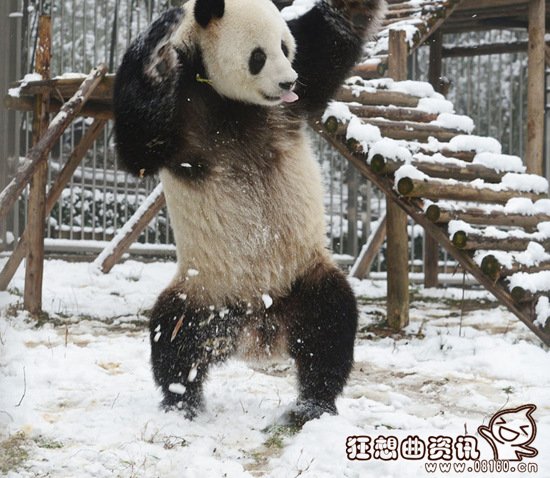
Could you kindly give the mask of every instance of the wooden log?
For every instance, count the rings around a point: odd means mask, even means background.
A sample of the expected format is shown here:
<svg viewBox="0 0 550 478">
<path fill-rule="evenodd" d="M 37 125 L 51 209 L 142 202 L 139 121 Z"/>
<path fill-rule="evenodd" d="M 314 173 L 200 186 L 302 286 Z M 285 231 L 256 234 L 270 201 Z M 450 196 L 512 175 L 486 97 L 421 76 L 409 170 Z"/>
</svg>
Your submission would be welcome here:
<svg viewBox="0 0 550 478">
<path fill-rule="evenodd" d="M 100 65 L 89 74 L 82 84 L 81 87 L 68 102 L 64 104 L 60 111 L 55 117 L 48 128 L 37 143 L 31 149 L 27 154 L 25 160 L 18 170 L 16 175 L 4 189 L 0 194 L 0 218 L 5 215 L 29 181 L 33 174 L 39 164 L 44 162 L 49 152 L 66 128 L 79 113 L 82 107 L 95 87 L 100 82 L 106 71 L 106 65 Z"/>
<path fill-rule="evenodd" d="M 484 274 L 486 275 L 494 281 L 498 280 L 502 267 L 500 263 L 494 255 L 490 254 L 485 256 L 482 260 L 480 267 Z"/>
<path fill-rule="evenodd" d="M 150 194 L 146 200 L 136 211 L 128 221 L 117 233 L 108 246 L 96 259 L 93 263 L 104 273 L 108 273 L 119 260 L 126 251 L 135 241 L 139 236 L 143 230 L 165 205 L 165 197 L 162 188 L 162 184 L 159 184 Z"/>
<path fill-rule="evenodd" d="M 379 252 L 386 237 L 386 231 L 387 217 L 385 214 L 376 224 L 367 241 L 363 247 L 358 257 L 350 271 L 350 276 L 361 279 L 367 276 L 369 271 L 376 256 Z"/>
<path fill-rule="evenodd" d="M 412 164 L 415 168 L 431 177 L 443 179 L 453 179 L 467 181 L 471 181 L 479 178 L 490 183 L 499 183 L 502 179 L 505 173 L 480 165 L 459 166 L 454 163 L 433 162 L 421 161 L 414 161 Z M 370 165 L 375 173 L 390 175 L 395 173 L 405 162 L 386 159 L 382 155 L 378 154 L 371 158 Z"/>
<path fill-rule="evenodd" d="M 427 142 L 430 136 L 440 141 L 445 142 L 450 140 L 456 136 L 465 133 L 462 131 L 430 124 L 412 122 L 410 121 L 392 121 L 381 119 L 367 118 L 363 121 L 379 128 L 383 136 L 398 140 L 410 140 L 422 142 Z"/>
<path fill-rule="evenodd" d="M 514 227 L 520 227 L 526 229 L 535 229 L 540 222 L 550 221 L 550 215 L 542 214 L 532 215 L 508 214 L 498 211 L 493 211 L 489 212 L 479 208 L 469 208 L 462 210 L 450 210 L 442 209 L 438 204 L 431 204 L 426 211 L 426 216 L 433 222 L 439 224 L 446 224 L 452 220 L 462 220 L 470 224 Z"/>
<path fill-rule="evenodd" d="M 46 92 L 52 92 L 52 96 L 59 100 L 64 102 L 73 97 L 80 88 L 85 78 L 60 78 L 48 80 L 31 81 L 22 86 L 15 84 L 14 87 L 20 86 L 20 96 L 34 96 Z M 94 101 L 111 104 L 112 100 L 115 77 L 115 74 L 104 74 L 98 83 L 89 93 L 87 99 Z M 102 65 L 96 69 L 107 68 L 108 67 Z"/>
<path fill-rule="evenodd" d="M 545 109 L 545 0 L 529 0 L 528 18 L 529 22 L 528 78 L 527 107 L 527 142 L 525 162 L 528 173 L 543 175 L 544 122 Z"/>
<path fill-rule="evenodd" d="M 388 68 L 388 62 L 387 57 L 382 57 L 378 59 L 369 59 L 369 61 L 357 65 L 353 68 L 352 73 L 354 75 L 359 76 L 364 79 L 380 78 L 384 76 Z"/>
<path fill-rule="evenodd" d="M 364 105 L 389 106 L 391 105 L 401 107 L 417 107 L 420 98 L 415 96 L 400 92 L 388 90 L 377 90 L 374 92 L 370 92 L 362 91 L 358 96 L 354 95 L 349 87 L 343 87 L 338 92 L 335 98 L 337 101 L 348 102 L 357 102 Z"/>
<path fill-rule="evenodd" d="M 505 204 L 510 199 L 519 197 L 531 199 L 533 201 L 546 198 L 545 194 L 512 190 L 495 191 L 488 188 L 477 188 L 467 183 L 448 183 L 404 177 L 400 179 L 397 185 L 397 189 L 402 196 L 422 198 L 431 200 L 448 199 L 463 201 L 491 203 Z"/>
<path fill-rule="evenodd" d="M 113 119 L 113 112 L 110 105 L 103 103 L 88 101 L 80 111 L 81 116 L 107 120 Z M 15 97 L 7 95 L 4 98 L 4 106 L 8 109 L 20 111 L 32 111 L 34 100 L 32 97 Z M 51 97 L 46 111 L 49 113 L 57 113 L 64 104 L 59 101 Z"/>
<path fill-rule="evenodd" d="M 42 150 L 36 158 L 39 162 L 29 176 L 30 182 L 28 201 L 26 228 L 29 232 L 28 237 L 28 245 L 26 257 L 25 280 L 23 299 L 24 309 L 33 314 L 38 314 L 42 307 L 42 293 L 44 250 L 45 207 L 45 196 L 48 168 L 47 161 L 49 150 Z M 42 14 L 38 18 L 37 45 L 35 63 L 35 71 L 45 78 L 49 78 L 50 72 L 52 31 L 51 16 Z M 43 133 L 48 127 L 47 105 L 49 101 L 49 91 L 36 96 L 33 118 L 32 137 L 33 145 L 37 145 Z"/>
<path fill-rule="evenodd" d="M 73 151 L 48 192 L 46 200 L 45 214 L 46 218 L 51 212 L 60 195 L 84 156 L 102 130 L 107 121 L 96 119 L 89 128 Z M 6 290 L 10 282 L 27 252 L 29 230 L 26 228 L 20 237 L 17 244 L 0 273 L 0 290 Z"/>
<path fill-rule="evenodd" d="M 452 237 L 452 243 L 459 249 L 472 251 L 475 250 L 491 250 L 514 251 L 525 251 L 530 242 L 536 242 L 542 245 L 546 250 L 550 250 L 550 238 L 546 239 L 520 238 L 510 237 L 505 239 L 501 239 L 489 237 L 485 237 L 479 233 L 475 232 L 456 231 Z"/>
<path fill-rule="evenodd" d="M 387 315 L 388 325 L 395 330 L 402 330 L 409 322 L 409 291 L 408 268 L 408 245 L 407 216 L 393 200 L 392 196 L 386 195 L 386 206 L 387 222 L 386 226 L 387 246 Z M 406 80 L 408 76 L 407 67 L 408 49 L 405 32 L 390 30 L 389 37 L 389 69 L 390 77 L 397 81 Z"/>
<path fill-rule="evenodd" d="M 410 121 L 420 123 L 428 123 L 437 119 L 438 114 L 425 112 L 417 109 L 400 107 L 391 107 L 367 105 L 353 106 L 355 105 L 349 105 L 350 112 L 361 118 L 383 118 L 394 121 Z"/>
<path fill-rule="evenodd" d="M 501 43 L 495 43 L 483 44 L 472 46 L 443 46 L 442 53 L 443 58 L 461 58 L 477 56 L 508 54 L 522 52 L 527 52 L 528 48 L 528 41 L 511 41 L 513 42 Z"/>
</svg>

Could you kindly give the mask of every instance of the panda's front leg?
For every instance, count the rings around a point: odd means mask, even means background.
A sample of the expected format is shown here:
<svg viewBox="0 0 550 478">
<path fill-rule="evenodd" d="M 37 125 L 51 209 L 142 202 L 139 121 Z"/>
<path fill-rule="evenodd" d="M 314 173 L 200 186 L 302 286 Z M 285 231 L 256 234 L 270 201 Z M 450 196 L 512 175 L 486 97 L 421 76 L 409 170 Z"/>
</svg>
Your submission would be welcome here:
<svg viewBox="0 0 550 478">
<path fill-rule="evenodd" d="M 282 423 L 301 427 L 304 423 L 325 413 L 336 414 L 335 400 L 342 391 L 353 365 L 353 351 L 357 325 L 357 307 L 354 295 L 343 273 L 332 264 L 319 263 L 295 283 L 290 295 L 281 305 L 282 310 L 287 314 L 288 346 L 290 354 L 295 360 L 298 374 L 299 396 L 296 403 L 282 418 Z"/>
<path fill-rule="evenodd" d="M 155 382 L 161 387 L 164 397 L 161 405 L 165 410 L 176 409 L 182 410 L 189 419 L 193 418 L 203 407 L 203 385 L 210 365 L 224 360 L 234 352 L 237 337 L 241 328 L 240 311 L 227 309 L 215 310 L 209 307 L 197 307 L 190 304 L 185 295 L 175 288 L 163 292 L 158 299 L 151 313 L 150 325 L 151 358 Z"/>
</svg>

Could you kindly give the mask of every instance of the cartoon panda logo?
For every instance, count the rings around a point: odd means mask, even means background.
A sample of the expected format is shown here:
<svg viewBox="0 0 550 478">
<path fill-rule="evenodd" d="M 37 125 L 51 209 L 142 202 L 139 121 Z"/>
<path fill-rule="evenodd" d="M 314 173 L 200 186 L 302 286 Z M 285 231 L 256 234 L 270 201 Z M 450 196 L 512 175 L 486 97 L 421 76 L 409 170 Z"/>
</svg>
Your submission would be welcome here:
<svg viewBox="0 0 550 478">
<path fill-rule="evenodd" d="M 534 440 L 536 436 L 537 430 L 536 424 L 531 414 L 536 410 L 536 406 L 532 404 L 528 404 L 512 409 L 508 409 L 502 410 L 494 415 L 487 426 L 482 426 L 478 427 L 478 431 L 489 443 L 493 450 L 495 460 L 521 461 L 524 457 L 531 458 L 537 456 L 538 452 L 535 448 L 529 446 Z"/>
</svg>

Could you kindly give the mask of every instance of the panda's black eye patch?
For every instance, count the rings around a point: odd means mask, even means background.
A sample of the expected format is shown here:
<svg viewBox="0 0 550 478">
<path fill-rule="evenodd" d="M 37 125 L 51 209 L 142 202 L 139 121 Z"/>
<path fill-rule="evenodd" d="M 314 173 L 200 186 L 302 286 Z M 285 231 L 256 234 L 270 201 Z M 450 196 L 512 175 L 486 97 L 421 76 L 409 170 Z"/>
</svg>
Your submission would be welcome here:
<svg viewBox="0 0 550 478">
<path fill-rule="evenodd" d="M 249 70 L 252 75 L 256 75 L 260 73 L 265 64 L 267 57 L 263 49 L 257 46 L 252 52 L 249 59 Z"/>
<path fill-rule="evenodd" d="M 281 48 L 283 53 L 285 56 L 286 57 L 288 57 L 289 53 L 289 50 L 285 42 L 283 41 L 281 44 Z"/>
</svg>

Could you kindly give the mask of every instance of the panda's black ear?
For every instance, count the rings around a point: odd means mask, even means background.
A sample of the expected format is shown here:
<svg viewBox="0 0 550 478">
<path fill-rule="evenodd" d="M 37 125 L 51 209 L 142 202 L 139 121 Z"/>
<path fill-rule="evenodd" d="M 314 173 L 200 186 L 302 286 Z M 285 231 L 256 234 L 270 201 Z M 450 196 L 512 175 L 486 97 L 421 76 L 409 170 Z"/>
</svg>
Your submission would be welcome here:
<svg viewBox="0 0 550 478">
<path fill-rule="evenodd" d="M 213 18 L 221 18 L 224 13 L 225 5 L 224 0 L 197 0 L 195 4 L 194 11 L 195 18 L 198 24 L 205 28 Z"/>
</svg>

